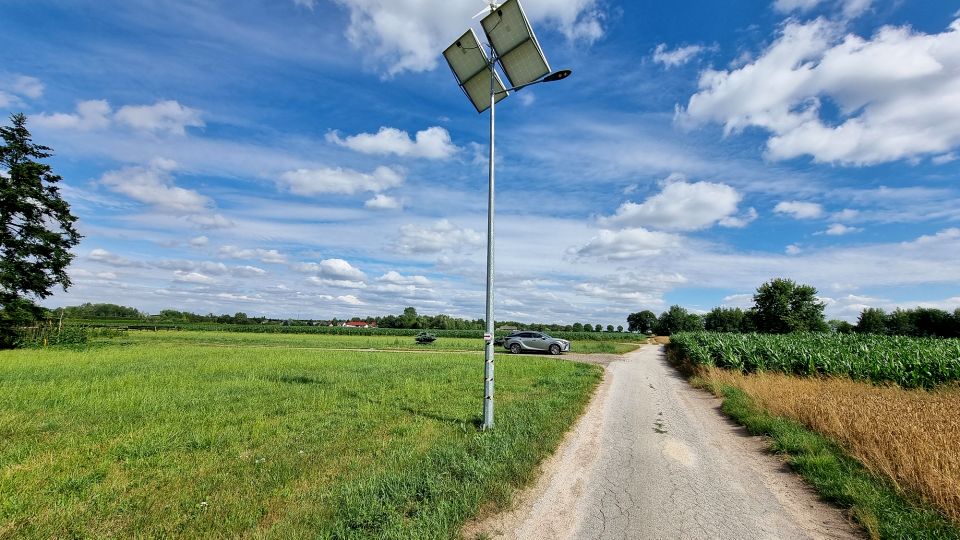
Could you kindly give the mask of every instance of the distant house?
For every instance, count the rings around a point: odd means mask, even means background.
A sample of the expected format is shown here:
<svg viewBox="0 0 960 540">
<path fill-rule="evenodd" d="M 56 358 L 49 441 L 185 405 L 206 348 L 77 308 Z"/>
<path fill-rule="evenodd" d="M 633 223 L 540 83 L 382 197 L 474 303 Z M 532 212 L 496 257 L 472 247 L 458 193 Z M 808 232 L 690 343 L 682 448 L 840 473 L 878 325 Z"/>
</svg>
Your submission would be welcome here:
<svg viewBox="0 0 960 540">
<path fill-rule="evenodd" d="M 376 328 L 377 326 L 375 322 L 371 323 L 368 323 L 364 321 L 347 321 L 340 324 L 341 327 L 364 328 Z"/>
</svg>

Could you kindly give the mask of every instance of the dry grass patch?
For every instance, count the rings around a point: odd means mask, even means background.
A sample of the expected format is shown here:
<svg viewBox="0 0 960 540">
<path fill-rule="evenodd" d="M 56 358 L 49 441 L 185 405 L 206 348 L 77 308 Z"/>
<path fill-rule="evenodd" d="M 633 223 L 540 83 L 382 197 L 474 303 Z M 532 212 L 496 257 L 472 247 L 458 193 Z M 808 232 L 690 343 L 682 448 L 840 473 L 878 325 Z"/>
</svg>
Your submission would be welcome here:
<svg viewBox="0 0 960 540">
<path fill-rule="evenodd" d="M 940 508 L 956 523 L 960 523 L 960 394 L 960 387 L 953 386 L 932 391 L 902 389 L 894 386 L 882 387 L 846 379 L 799 378 L 780 374 L 765 373 L 746 375 L 715 368 L 702 370 L 701 375 L 719 387 L 730 385 L 741 389 L 771 414 L 791 418 L 832 439 L 872 471 L 890 478 L 899 489 L 911 493 Z"/>
</svg>

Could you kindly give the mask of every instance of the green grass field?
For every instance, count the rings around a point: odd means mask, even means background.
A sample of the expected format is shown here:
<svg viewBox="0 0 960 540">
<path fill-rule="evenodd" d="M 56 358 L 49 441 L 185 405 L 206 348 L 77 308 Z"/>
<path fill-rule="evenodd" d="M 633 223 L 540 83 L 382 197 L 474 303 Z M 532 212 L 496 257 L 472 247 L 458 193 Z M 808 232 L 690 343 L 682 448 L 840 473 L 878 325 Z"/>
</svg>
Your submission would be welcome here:
<svg viewBox="0 0 960 540">
<path fill-rule="evenodd" d="M 497 365 L 497 425 L 491 433 L 477 432 L 481 404 L 482 358 L 473 353 L 442 352 L 443 340 L 427 352 L 401 353 L 328 350 L 345 343 L 315 336 L 205 335 L 203 340 L 187 332 L 130 332 L 126 336 L 78 350 L 57 349 L 0 351 L 0 538 L 102 537 L 441 538 L 456 536 L 462 523 L 486 503 L 502 503 L 527 480 L 583 408 L 600 377 L 600 368 L 538 355 L 499 355 Z M 393 339 L 372 345 L 368 339 L 364 347 L 392 347 Z"/>
<path fill-rule="evenodd" d="M 127 331 L 122 336 L 94 341 L 98 343 L 121 344 L 155 344 L 210 347 L 310 348 L 331 349 L 376 349 L 422 351 L 474 351 L 479 353 L 483 351 L 483 339 L 442 337 L 430 345 L 420 345 L 410 336 L 354 335 L 284 334 L 161 330 L 157 331 Z M 624 342 L 604 341 L 572 341 L 571 352 L 588 354 L 597 353 L 623 354 L 637 348 L 641 343 L 626 341 L 636 336 L 626 334 Z M 496 347 L 496 355 L 510 355 L 503 347 Z"/>
</svg>

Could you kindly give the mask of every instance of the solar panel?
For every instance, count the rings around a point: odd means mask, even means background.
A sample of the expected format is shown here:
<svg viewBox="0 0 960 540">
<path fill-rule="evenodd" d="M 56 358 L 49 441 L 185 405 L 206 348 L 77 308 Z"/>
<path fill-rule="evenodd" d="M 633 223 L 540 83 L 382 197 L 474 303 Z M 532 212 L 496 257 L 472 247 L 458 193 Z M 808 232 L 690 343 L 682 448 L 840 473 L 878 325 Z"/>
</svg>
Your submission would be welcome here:
<svg viewBox="0 0 960 540">
<path fill-rule="evenodd" d="M 494 78 L 493 84 L 497 103 L 507 96 L 503 83 L 496 71 L 489 68 L 489 58 L 480 44 L 474 31 L 470 29 L 446 49 L 443 54 L 461 87 L 479 113 L 483 112 L 490 107 L 491 71 Z"/>
<path fill-rule="evenodd" d="M 508 0 L 481 20 L 481 24 L 488 39 L 498 57 L 500 64 L 513 87 L 529 84 L 550 73 L 549 65 L 524 12 L 519 0 Z"/>
</svg>

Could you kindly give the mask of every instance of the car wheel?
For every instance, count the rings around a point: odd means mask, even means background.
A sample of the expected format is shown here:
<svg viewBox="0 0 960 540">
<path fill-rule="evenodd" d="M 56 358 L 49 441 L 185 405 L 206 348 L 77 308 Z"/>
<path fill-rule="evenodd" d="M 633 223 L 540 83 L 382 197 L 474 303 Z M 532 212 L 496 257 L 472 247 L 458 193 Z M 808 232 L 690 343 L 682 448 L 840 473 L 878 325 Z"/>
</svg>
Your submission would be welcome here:
<svg viewBox="0 0 960 540">
<path fill-rule="evenodd" d="M 554 355 L 558 355 L 561 353 L 561 349 L 559 345 L 555 344 L 552 344 L 549 348 L 549 350 L 550 354 Z"/>
<path fill-rule="evenodd" d="M 514 354 L 519 354 L 521 351 L 521 347 L 519 344 L 515 343 L 510 346 L 510 351 Z"/>
</svg>

